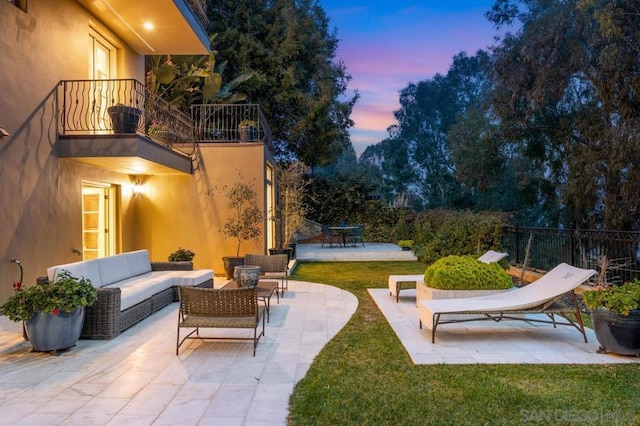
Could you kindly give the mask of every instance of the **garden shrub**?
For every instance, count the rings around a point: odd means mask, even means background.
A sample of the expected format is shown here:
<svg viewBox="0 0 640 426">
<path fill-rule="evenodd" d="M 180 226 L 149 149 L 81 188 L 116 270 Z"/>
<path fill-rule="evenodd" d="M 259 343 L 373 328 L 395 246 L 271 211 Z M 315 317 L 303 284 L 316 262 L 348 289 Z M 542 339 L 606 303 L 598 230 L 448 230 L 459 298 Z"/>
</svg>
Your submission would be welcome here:
<svg viewBox="0 0 640 426">
<path fill-rule="evenodd" d="M 426 269 L 424 277 L 425 284 L 429 287 L 445 290 L 474 290 L 507 289 L 513 287 L 513 282 L 511 278 L 503 268 L 496 263 L 487 264 L 479 261 L 474 257 L 470 256 L 455 256 L 451 255 L 440 259 L 435 262 Z"/>
<path fill-rule="evenodd" d="M 506 223 L 506 214 L 494 212 L 482 212 L 478 213 L 467 211 L 457 211 L 438 209 L 420 213 L 415 222 L 414 251 L 419 261 L 430 264 L 443 257 L 451 255 L 468 255 L 482 253 L 489 249 L 498 249 L 501 245 L 502 230 Z"/>
</svg>

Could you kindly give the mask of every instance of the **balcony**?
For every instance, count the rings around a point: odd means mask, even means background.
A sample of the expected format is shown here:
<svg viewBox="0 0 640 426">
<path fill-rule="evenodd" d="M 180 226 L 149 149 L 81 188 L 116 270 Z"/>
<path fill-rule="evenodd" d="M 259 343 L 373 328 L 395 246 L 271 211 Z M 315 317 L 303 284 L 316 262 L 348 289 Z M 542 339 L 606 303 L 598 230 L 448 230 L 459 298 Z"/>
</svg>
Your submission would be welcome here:
<svg viewBox="0 0 640 426">
<path fill-rule="evenodd" d="M 262 143 L 273 152 L 271 130 L 258 104 L 218 104 L 196 105 L 192 107 L 190 117 L 153 93 L 149 92 L 143 84 L 133 79 L 114 80 L 69 80 L 61 81 L 58 88 L 59 118 L 59 136 L 56 145 L 57 156 L 126 174 L 146 174 L 151 175 L 192 173 L 192 159 L 196 152 L 196 144 L 223 143 Z"/>
<path fill-rule="evenodd" d="M 191 157 L 195 154 L 195 145 L 192 138 L 193 126 L 190 117 L 146 89 L 142 83 L 132 79 L 120 80 L 72 80 L 60 81 L 58 99 L 60 111 L 59 136 L 56 146 L 58 157 L 69 158 L 88 164 L 127 174 L 171 174 L 192 173 Z"/>
<path fill-rule="evenodd" d="M 259 105 L 255 104 L 207 104 L 192 106 L 191 112 L 194 125 L 194 141 L 200 144 L 215 143 L 264 143 L 273 153 L 273 136 L 267 121 L 262 112 Z"/>
</svg>

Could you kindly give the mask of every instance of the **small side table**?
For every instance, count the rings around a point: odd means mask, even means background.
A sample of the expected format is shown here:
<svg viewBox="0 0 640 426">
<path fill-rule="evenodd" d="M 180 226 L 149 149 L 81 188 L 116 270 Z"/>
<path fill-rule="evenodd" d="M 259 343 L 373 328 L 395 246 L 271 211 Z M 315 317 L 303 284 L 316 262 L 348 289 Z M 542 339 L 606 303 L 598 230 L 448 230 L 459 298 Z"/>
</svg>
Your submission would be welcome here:
<svg viewBox="0 0 640 426">
<path fill-rule="evenodd" d="M 270 300 L 275 292 L 277 299 L 278 304 L 279 302 L 279 295 L 277 291 L 278 283 L 274 281 L 259 281 L 256 287 L 257 291 L 257 298 L 263 302 L 267 315 L 267 323 L 270 319 Z M 236 282 L 232 280 L 223 286 L 222 289 L 239 288 L 239 286 Z"/>
</svg>

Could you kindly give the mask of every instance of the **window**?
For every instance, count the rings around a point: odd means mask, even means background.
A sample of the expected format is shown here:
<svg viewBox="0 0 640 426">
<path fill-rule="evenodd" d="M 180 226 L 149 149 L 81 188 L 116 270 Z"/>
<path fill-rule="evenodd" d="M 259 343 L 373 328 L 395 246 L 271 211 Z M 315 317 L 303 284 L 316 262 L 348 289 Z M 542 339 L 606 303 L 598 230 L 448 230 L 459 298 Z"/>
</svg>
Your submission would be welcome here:
<svg viewBox="0 0 640 426">
<path fill-rule="evenodd" d="M 9 2 L 10 3 L 14 5 L 20 9 L 25 12 L 27 11 L 27 0 L 8 0 Z"/>
</svg>

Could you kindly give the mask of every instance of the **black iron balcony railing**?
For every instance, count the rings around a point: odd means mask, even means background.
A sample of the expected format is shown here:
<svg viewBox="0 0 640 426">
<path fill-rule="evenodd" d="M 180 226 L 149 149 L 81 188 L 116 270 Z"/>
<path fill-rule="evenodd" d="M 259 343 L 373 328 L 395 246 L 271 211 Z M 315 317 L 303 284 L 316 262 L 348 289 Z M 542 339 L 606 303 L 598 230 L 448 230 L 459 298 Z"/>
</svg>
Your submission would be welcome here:
<svg viewBox="0 0 640 426">
<path fill-rule="evenodd" d="M 640 277 L 640 232 L 628 232 L 620 231 L 560 229 L 508 226 L 503 229 L 503 249 L 509 253 L 509 261 L 521 265 L 525 260 L 527 245 L 531 237 L 531 243 L 529 249 L 530 257 L 527 266 L 533 268 L 544 270 L 549 270 L 561 262 L 565 262 L 580 267 L 599 270 L 602 259 L 605 255 L 610 265 L 606 278 L 608 282 L 624 282 Z"/>
<path fill-rule="evenodd" d="M 59 86 L 60 118 L 60 135 L 111 135 L 134 134 L 142 135 L 158 143 L 189 155 L 195 153 L 195 144 L 192 137 L 193 127 L 190 117 L 156 95 L 148 91 L 142 83 L 132 79 L 121 79 L 117 80 L 69 80 L 61 81 Z"/>
<path fill-rule="evenodd" d="M 271 149 L 273 139 L 271 130 L 258 104 L 205 104 L 203 105 L 193 105 L 191 111 L 194 124 L 194 138 L 197 143 L 223 143 L 246 142 L 261 142 Z"/>
<path fill-rule="evenodd" d="M 187 0 L 187 2 L 190 6 L 203 29 L 207 29 L 209 22 L 208 18 L 206 14 L 206 0 Z"/>
</svg>

